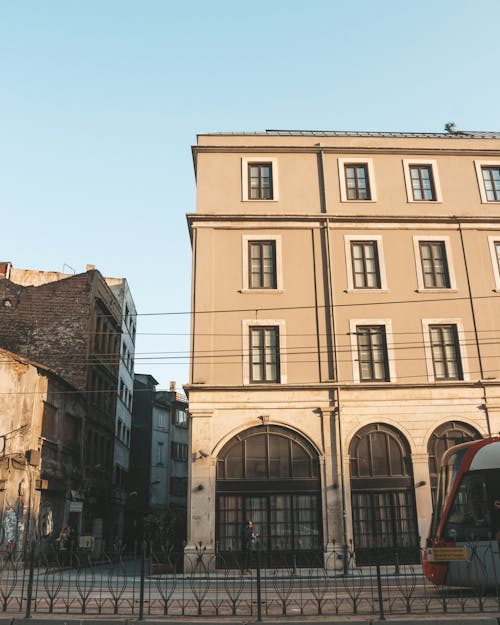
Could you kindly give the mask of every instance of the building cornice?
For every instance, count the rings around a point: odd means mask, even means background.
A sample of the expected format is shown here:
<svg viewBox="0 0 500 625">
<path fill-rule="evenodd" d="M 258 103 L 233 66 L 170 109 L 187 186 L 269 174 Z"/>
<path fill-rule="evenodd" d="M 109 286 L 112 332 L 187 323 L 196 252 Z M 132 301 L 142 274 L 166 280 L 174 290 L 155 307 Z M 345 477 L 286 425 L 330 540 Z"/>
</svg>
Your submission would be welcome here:
<svg viewBox="0 0 500 625">
<path fill-rule="evenodd" d="M 187 384 L 183 387 L 189 392 L 232 392 L 239 391 L 243 393 L 254 392 L 281 392 L 302 390 L 307 391 L 316 391 L 336 389 L 343 391 L 373 390 L 382 392 L 405 389 L 453 389 L 495 387 L 500 387 L 500 380 L 474 380 L 470 381 L 438 382 L 431 384 L 427 382 L 417 383 L 339 383 L 335 382 L 309 383 L 266 384 L 262 385 L 254 384 L 246 386 L 238 385 Z"/>
<path fill-rule="evenodd" d="M 226 214 L 216 213 L 188 213 L 186 217 L 189 227 L 196 227 L 197 223 L 204 224 L 236 223 L 240 228 L 243 223 L 262 222 L 284 222 L 288 225 L 295 223 L 310 223 L 319 225 L 325 222 L 343 224 L 404 224 L 409 226 L 426 224 L 439 226 L 446 225 L 464 226 L 473 228 L 488 225 L 495 227 L 500 226 L 500 215 L 496 216 L 475 216 L 434 215 L 430 216 L 422 215 L 359 215 L 355 214 L 341 215 L 333 213 L 295 214 L 262 214 L 230 213 Z"/>
<path fill-rule="evenodd" d="M 195 159 L 197 154 L 206 153 L 218 153 L 222 154 L 233 153 L 245 154 L 250 153 L 285 153 L 308 154 L 316 155 L 320 153 L 327 154 L 359 154 L 406 155 L 436 155 L 473 157 L 478 156 L 496 157 L 500 156 L 500 148 L 474 148 L 458 146 L 454 147 L 421 147 L 399 146 L 395 147 L 367 145 L 355 146 L 350 145 L 330 146 L 320 144 L 312 146 L 284 146 L 264 145 L 210 146 L 206 145 L 200 146 L 192 146 L 192 152 Z"/>
</svg>

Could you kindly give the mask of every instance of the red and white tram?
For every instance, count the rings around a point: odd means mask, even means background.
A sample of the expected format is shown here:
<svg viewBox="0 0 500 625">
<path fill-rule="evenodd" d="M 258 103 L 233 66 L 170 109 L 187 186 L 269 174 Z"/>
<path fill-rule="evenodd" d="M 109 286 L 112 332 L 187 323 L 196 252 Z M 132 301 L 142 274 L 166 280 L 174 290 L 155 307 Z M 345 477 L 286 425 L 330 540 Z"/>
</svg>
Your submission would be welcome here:
<svg viewBox="0 0 500 625">
<path fill-rule="evenodd" d="M 424 573 L 428 579 L 437 584 L 483 588 L 497 588 L 500 583 L 500 436 L 456 445 L 446 451 L 442 459 L 434 512 L 423 561 Z"/>
</svg>

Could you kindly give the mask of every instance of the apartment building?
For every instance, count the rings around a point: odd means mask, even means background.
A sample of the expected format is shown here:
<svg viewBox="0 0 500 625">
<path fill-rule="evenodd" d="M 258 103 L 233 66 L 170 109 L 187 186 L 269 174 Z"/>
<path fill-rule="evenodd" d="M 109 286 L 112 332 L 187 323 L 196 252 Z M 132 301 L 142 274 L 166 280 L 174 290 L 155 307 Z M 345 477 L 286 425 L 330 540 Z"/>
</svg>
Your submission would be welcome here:
<svg viewBox="0 0 500 625">
<path fill-rule="evenodd" d="M 177 392 L 175 382 L 171 382 L 169 390 L 157 390 L 158 381 L 151 375 L 137 373 L 134 377 L 134 392 L 131 447 L 127 538 L 129 543 L 140 541 L 145 537 L 151 540 L 155 547 L 164 547 L 168 543 L 180 549 L 185 537 L 186 515 L 186 496 L 188 472 L 188 429 L 187 398 L 182 394 Z"/>
<path fill-rule="evenodd" d="M 118 379 L 113 460 L 113 493 L 112 497 L 113 517 L 113 537 L 114 541 L 125 539 L 125 516 L 128 498 L 128 490 L 133 397 L 133 385 L 135 350 L 135 340 L 137 324 L 137 313 L 132 295 L 127 280 L 123 278 L 104 278 L 107 284 L 115 296 L 121 308 L 122 319 L 121 323 L 120 356 L 118 367 Z"/>
<path fill-rule="evenodd" d="M 227 562 L 240 547 L 240 529 L 246 518 L 252 518 L 271 562 L 274 554 L 295 554 L 298 565 L 322 558 L 330 569 L 343 564 L 336 553 L 355 550 L 357 564 L 373 562 L 382 551 L 397 551 L 400 560 L 415 561 L 429 525 L 440 458 L 447 446 L 500 430 L 499 312 L 500 274 L 500 134 L 473 132 L 420 133 L 269 131 L 261 133 L 200 134 L 193 150 L 197 189 L 196 212 L 187 216 L 193 251 L 192 288 L 192 335 L 189 395 L 192 459 L 188 492 L 188 555 L 200 541 Z"/>
<path fill-rule="evenodd" d="M 0 346 L 25 358 L 42 363 L 84 396 L 85 412 L 79 441 L 83 450 L 83 476 L 84 480 L 83 507 L 76 530 L 79 535 L 93 536 L 95 553 L 99 554 L 106 543 L 111 544 L 113 537 L 112 511 L 109 504 L 113 488 L 113 458 L 122 316 L 120 304 L 100 273 L 91 264 L 86 271 L 77 275 L 15 268 L 9 263 L 0 263 Z"/>
</svg>

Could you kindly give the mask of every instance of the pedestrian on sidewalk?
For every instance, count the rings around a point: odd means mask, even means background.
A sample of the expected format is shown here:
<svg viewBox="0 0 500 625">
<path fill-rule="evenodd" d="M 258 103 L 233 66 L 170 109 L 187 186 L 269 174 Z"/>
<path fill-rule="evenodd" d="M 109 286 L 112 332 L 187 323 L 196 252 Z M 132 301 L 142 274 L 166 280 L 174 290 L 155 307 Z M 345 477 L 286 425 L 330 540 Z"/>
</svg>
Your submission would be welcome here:
<svg viewBox="0 0 500 625">
<path fill-rule="evenodd" d="M 256 543 L 258 535 L 253 524 L 253 521 L 249 519 L 243 527 L 241 532 L 243 556 L 243 565 L 242 574 L 250 574 L 251 572 L 250 568 L 251 566 L 252 555 L 256 548 Z"/>
</svg>

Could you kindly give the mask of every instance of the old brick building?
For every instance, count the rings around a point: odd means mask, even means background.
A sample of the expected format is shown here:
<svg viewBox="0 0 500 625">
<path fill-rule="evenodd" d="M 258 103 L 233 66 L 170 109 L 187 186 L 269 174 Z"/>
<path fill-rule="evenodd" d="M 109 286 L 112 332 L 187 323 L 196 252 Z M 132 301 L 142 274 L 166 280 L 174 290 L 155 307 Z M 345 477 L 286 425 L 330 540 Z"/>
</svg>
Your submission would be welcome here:
<svg viewBox="0 0 500 625">
<path fill-rule="evenodd" d="M 1 529 L 0 548 L 24 552 L 34 537 L 38 535 L 41 551 L 49 550 L 59 535 L 65 522 L 76 528 L 80 528 L 83 505 L 83 460 L 80 442 L 86 407 L 85 397 L 44 365 L 0 349 L 0 523 Z"/>
<path fill-rule="evenodd" d="M 118 366 L 120 354 L 121 308 L 99 271 L 92 268 L 84 273 L 73 275 L 15 269 L 7 262 L 0 265 L 0 346 L 23 357 L 43 363 L 85 396 L 86 410 L 82 435 L 85 489 L 82 524 L 78 530 L 83 534 L 92 534 L 96 541 L 96 551 L 100 550 L 103 541 L 111 539 L 111 512 L 108 503 L 111 495 L 113 470 L 113 450 L 118 382 Z"/>
</svg>

